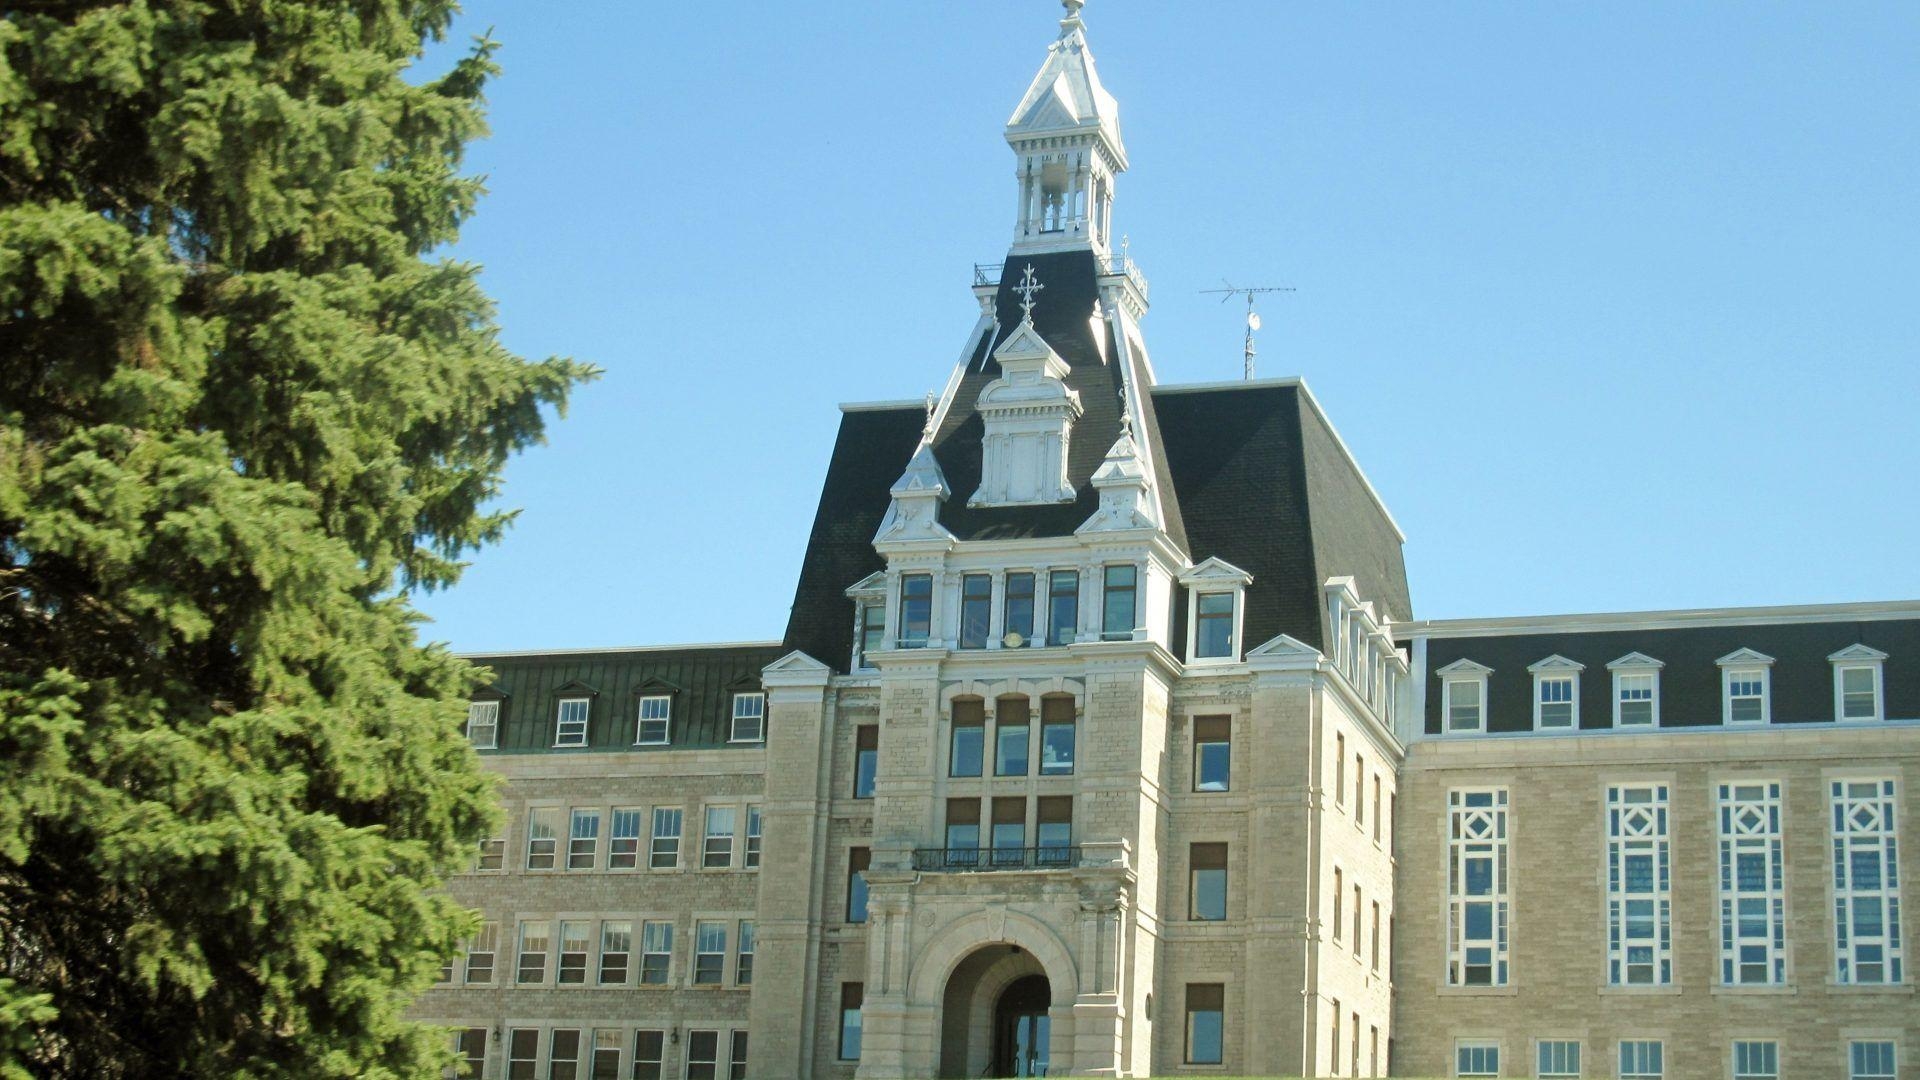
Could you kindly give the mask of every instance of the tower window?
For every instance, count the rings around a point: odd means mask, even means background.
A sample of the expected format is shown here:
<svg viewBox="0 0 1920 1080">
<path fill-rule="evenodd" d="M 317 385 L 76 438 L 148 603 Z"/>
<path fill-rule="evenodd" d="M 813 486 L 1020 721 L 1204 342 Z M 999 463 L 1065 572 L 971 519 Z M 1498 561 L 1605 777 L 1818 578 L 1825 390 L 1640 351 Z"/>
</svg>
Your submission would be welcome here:
<svg viewBox="0 0 1920 1080">
<path fill-rule="evenodd" d="M 960 627 L 959 648 L 980 649 L 986 646 L 989 626 L 991 599 L 991 578 L 984 574 L 969 574 L 962 577 L 960 609 Z"/>
<path fill-rule="evenodd" d="M 1197 602 L 1196 656 L 1202 658 L 1232 657 L 1234 653 L 1233 630 L 1234 608 L 1234 594 L 1230 592 L 1201 593 Z"/>
<path fill-rule="evenodd" d="M 899 621 L 900 625 L 898 643 L 903 648 L 926 647 L 930 634 L 932 598 L 932 578 L 926 574 L 907 574 L 900 578 Z"/>
<path fill-rule="evenodd" d="M 1136 621 L 1137 569 L 1134 565 L 1111 565 L 1104 568 L 1102 626 L 1102 636 L 1108 640 L 1131 640 Z"/>
</svg>

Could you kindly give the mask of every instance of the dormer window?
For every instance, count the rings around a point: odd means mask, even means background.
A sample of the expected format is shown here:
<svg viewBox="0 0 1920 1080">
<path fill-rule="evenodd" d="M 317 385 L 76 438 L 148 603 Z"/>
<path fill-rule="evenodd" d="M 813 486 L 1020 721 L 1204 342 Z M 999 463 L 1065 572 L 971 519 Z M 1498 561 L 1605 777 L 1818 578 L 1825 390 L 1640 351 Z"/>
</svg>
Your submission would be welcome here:
<svg viewBox="0 0 1920 1080">
<path fill-rule="evenodd" d="M 1883 665 L 1887 654 L 1867 646 L 1857 644 L 1828 656 L 1834 667 L 1834 685 L 1835 719 L 1842 721 L 1875 721 L 1884 719 L 1883 692 Z"/>
<path fill-rule="evenodd" d="M 1762 724 L 1770 722 L 1770 669 L 1773 659 L 1750 649 L 1744 648 L 1719 659 L 1718 663 L 1722 670 L 1723 692 L 1723 722 L 1727 724 Z"/>
<path fill-rule="evenodd" d="M 671 696 L 664 694 L 647 694 L 639 699 L 636 739 L 636 745 L 666 745 L 670 743 Z"/>
<path fill-rule="evenodd" d="M 885 608 L 882 602 L 866 602 L 859 606 L 859 637 L 858 662 L 861 667 L 873 667 L 869 656 L 885 646 Z"/>
<path fill-rule="evenodd" d="M 1608 664 L 1613 676 L 1613 723 L 1616 728 L 1657 727 L 1659 722 L 1659 678 L 1662 662 L 1635 651 Z"/>
<path fill-rule="evenodd" d="M 590 699 L 586 697 L 567 697 L 557 703 L 555 747 L 582 747 L 587 745 L 587 735 L 590 706 Z"/>
<path fill-rule="evenodd" d="M 1470 660 L 1460 659 L 1442 668 L 1437 673 L 1442 681 L 1442 704 L 1443 734 L 1483 733 L 1487 728 L 1488 678 L 1493 670 Z"/>
<path fill-rule="evenodd" d="M 1534 699 L 1533 722 L 1536 730 L 1572 730 L 1578 728 L 1579 675 L 1585 666 L 1556 654 L 1528 667 L 1534 678 Z"/>
<path fill-rule="evenodd" d="M 480 749 L 497 749 L 497 739 L 500 703 L 496 701 L 470 701 L 466 730 L 466 735 L 473 746 Z"/>
<path fill-rule="evenodd" d="M 844 594 L 853 602 L 855 615 L 853 630 L 854 634 L 850 667 L 855 670 L 869 670 L 873 668 L 872 655 L 887 648 L 885 634 L 888 577 L 885 571 L 875 571 L 847 589 Z"/>
<path fill-rule="evenodd" d="M 930 637 L 932 606 L 932 579 L 930 574 L 905 574 L 900 577 L 899 626 L 898 646 L 904 648 L 921 648 L 927 645 Z"/>
<path fill-rule="evenodd" d="M 1102 619 L 1102 637 L 1106 640 L 1131 640 L 1136 623 L 1138 568 L 1130 564 L 1108 565 L 1104 569 Z"/>
<path fill-rule="evenodd" d="M 761 692 L 739 692 L 732 696 L 732 721 L 729 741 L 737 743 L 757 743 L 765 741 L 765 694 Z"/>
<path fill-rule="evenodd" d="M 1239 662 L 1241 656 L 1245 590 L 1253 578 L 1250 574 L 1217 557 L 1211 557 L 1180 575 L 1179 582 L 1188 590 L 1188 630 L 1186 646 L 1189 663 L 1197 665 Z"/>
</svg>

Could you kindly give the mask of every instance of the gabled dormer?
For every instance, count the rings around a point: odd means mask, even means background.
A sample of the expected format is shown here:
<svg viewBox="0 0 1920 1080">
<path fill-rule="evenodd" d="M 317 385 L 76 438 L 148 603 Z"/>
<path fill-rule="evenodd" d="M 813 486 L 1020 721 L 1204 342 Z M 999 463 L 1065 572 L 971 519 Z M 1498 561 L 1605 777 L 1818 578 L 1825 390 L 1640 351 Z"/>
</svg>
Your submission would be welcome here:
<svg viewBox="0 0 1920 1080">
<path fill-rule="evenodd" d="M 983 422 L 981 483 L 969 502 L 970 506 L 1010 506 L 1068 502 L 1076 496 L 1067 470 L 1072 424 L 1083 414 L 1079 395 L 1065 384 L 1071 368 L 1039 334 L 1032 321 L 1033 293 L 1046 287 L 1035 280 L 1031 264 L 1022 274 L 1023 320 L 992 354 L 1001 375 L 981 389 L 975 407 Z"/>
<path fill-rule="evenodd" d="M 949 496 L 950 490 L 929 443 L 923 438 L 902 475 L 890 490 L 891 504 L 874 538 L 876 544 L 927 540 L 952 541 L 954 536 L 938 521 L 939 509 Z"/>
</svg>

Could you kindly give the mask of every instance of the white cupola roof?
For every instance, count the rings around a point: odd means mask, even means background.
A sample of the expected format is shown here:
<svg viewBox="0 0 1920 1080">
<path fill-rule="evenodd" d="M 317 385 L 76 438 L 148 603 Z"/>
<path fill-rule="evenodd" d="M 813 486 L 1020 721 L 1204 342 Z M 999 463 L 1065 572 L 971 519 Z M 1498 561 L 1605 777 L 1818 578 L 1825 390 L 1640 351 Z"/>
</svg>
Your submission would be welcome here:
<svg viewBox="0 0 1920 1080">
<path fill-rule="evenodd" d="M 1116 160 L 1117 171 L 1126 169 L 1126 155 L 1120 132 L 1117 102 L 1100 81 L 1079 14 L 1081 0 L 1064 0 L 1068 15 L 1061 20 L 1061 35 L 1049 48 L 1047 57 L 1006 124 L 1006 140 L 1017 148 L 1030 139 L 1097 131 Z"/>
</svg>

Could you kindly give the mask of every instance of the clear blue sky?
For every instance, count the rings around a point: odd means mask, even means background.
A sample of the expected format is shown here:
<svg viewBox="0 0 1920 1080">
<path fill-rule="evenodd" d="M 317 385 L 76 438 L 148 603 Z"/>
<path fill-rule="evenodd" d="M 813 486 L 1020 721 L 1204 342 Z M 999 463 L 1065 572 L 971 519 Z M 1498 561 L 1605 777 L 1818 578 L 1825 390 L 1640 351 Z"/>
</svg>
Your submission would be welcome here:
<svg viewBox="0 0 1920 1080">
<path fill-rule="evenodd" d="M 1402 526 L 1416 616 L 1443 617 L 1920 597 L 1920 12 L 1920 4 L 1249 4 L 1091 0 L 1084 15 L 1103 79 L 1118 99 L 1133 170 L 1117 184 L 1115 220 L 1154 286 L 1144 330 L 1163 384 L 1238 378 L 1241 311 L 1197 292 L 1227 279 L 1299 288 L 1266 306 L 1260 372 L 1305 376 Z M 483 263 L 509 347 L 533 356 L 566 353 L 604 367 L 545 445 L 510 466 L 505 503 L 524 512 L 504 542 L 477 555 L 461 585 L 419 602 L 435 620 L 423 633 L 467 651 L 779 638 L 843 401 L 918 398 L 943 381 L 974 320 L 969 264 L 1001 258 L 1012 235 L 1012 159 L 1000 130 L 1056 32 L 1059 5 L 1043 0 L 541 4 L 475 0 L 455 27 L 457 39 L 493 27 L 506 73 L 490 90 L 493 133 L 469 158 L 491 189 L 456 254 Z"/>
</svg>

